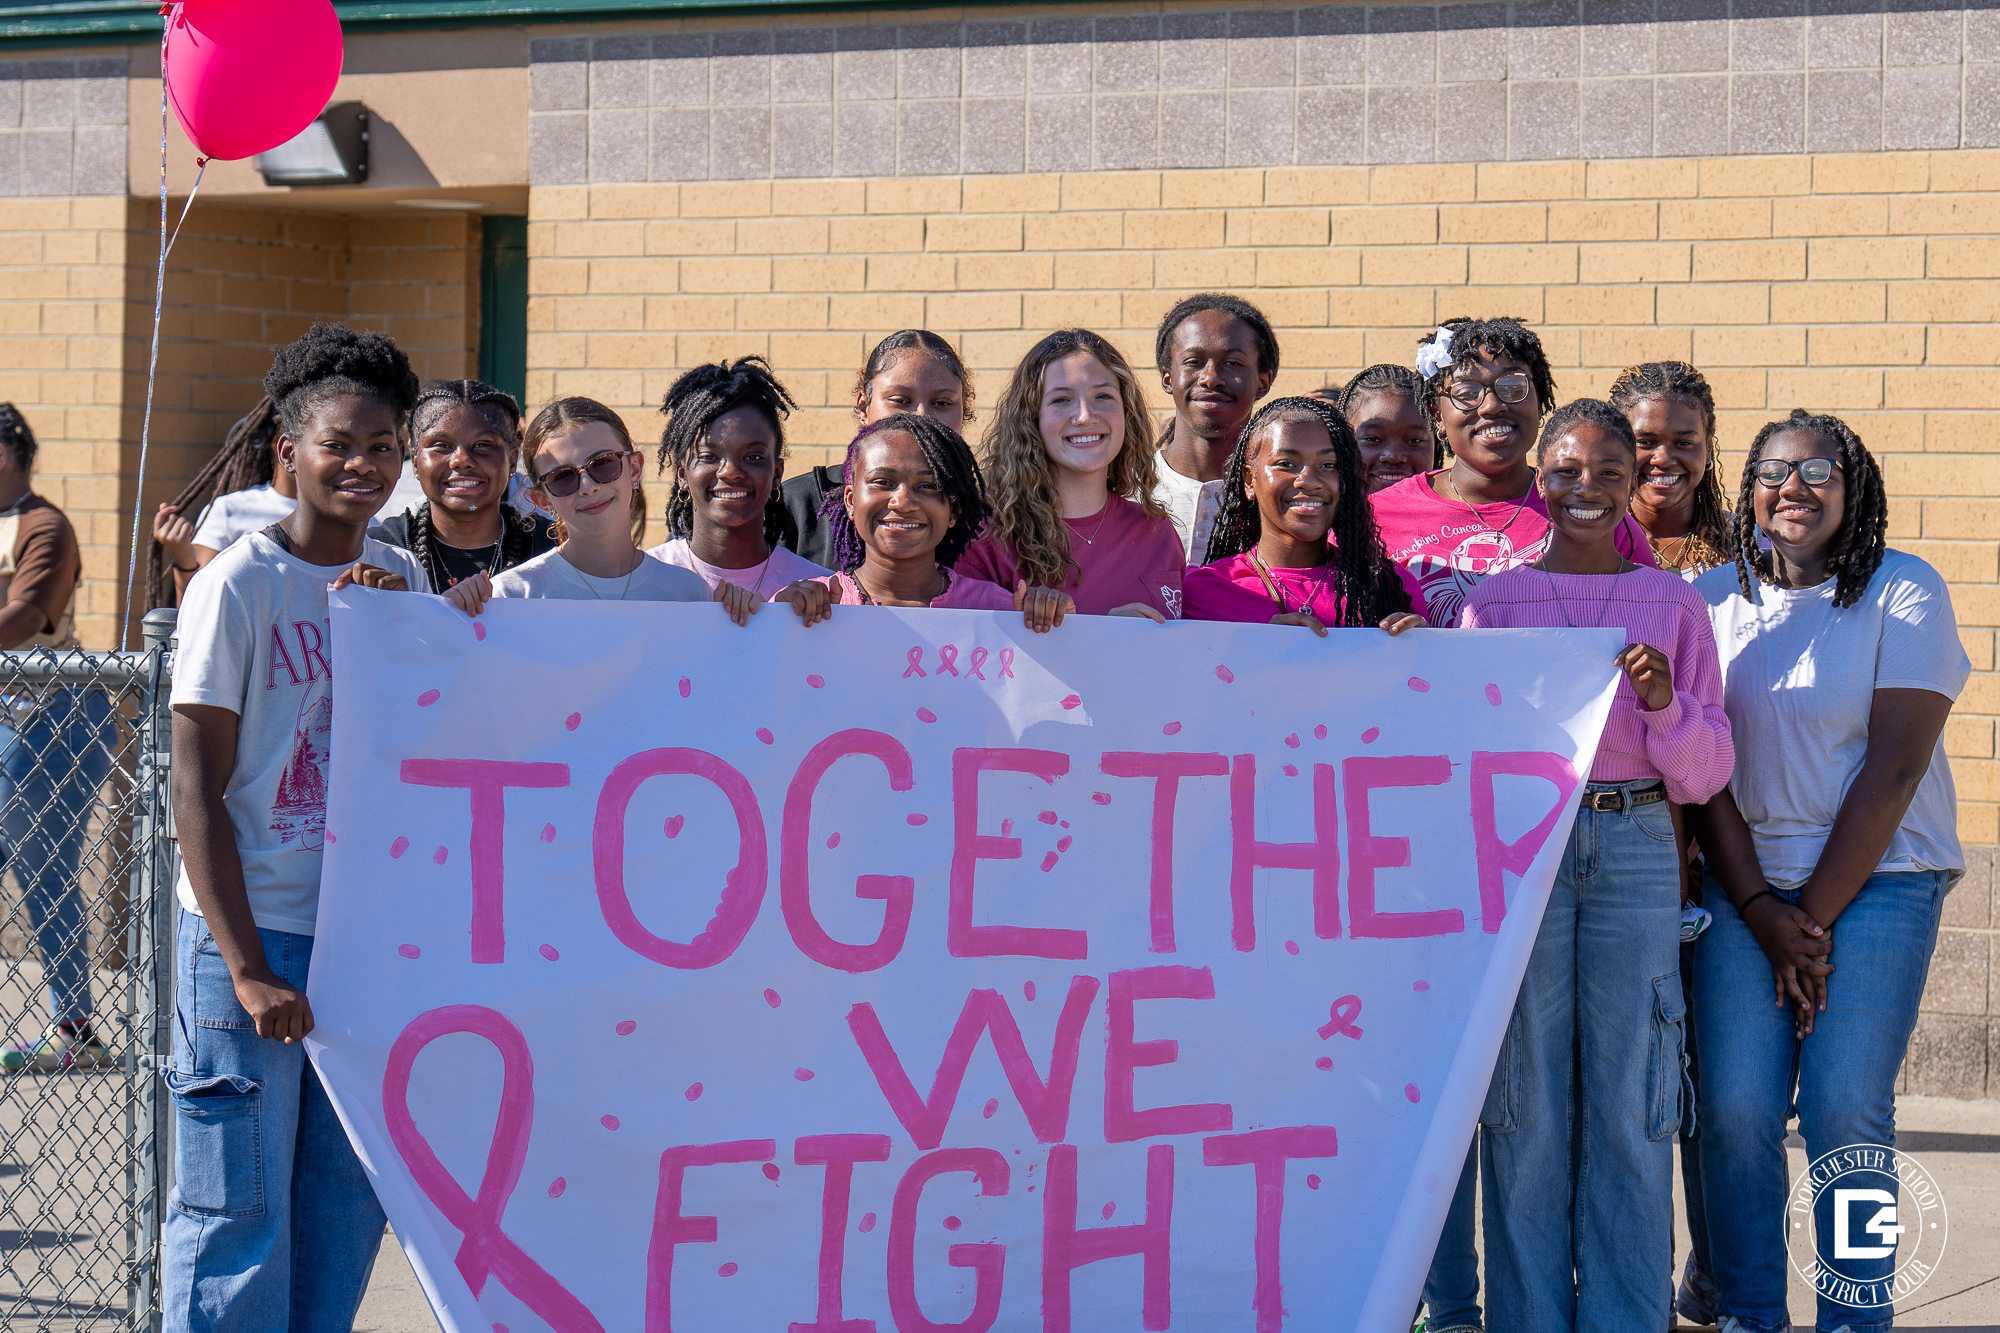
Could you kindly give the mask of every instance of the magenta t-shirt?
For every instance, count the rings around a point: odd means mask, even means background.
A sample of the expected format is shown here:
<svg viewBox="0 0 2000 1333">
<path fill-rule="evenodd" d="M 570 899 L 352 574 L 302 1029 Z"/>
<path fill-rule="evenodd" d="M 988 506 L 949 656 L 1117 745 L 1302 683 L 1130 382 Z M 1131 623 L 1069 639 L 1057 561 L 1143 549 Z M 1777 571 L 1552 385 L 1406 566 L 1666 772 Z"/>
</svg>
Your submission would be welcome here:
<svg viewBox="0 0 2000 1333">
<path fill-rule="evenodd" d="M 1068 519 L 1071 568 L 1062 590 L 1071 595 L 1080 614 L 1102 615 L 1128 603 L 1146 603 L 1170 620 L 1181 617 L 1185 549 L 1168 517 L 1150 518 L 1140 505 L 1112 494 L 1105 509 L 1084 519 Z M 955 571 L 1012 590 L 1021 576 L 1014 550 L 995 534 L 976 540 L 957 561 Z"/>
<path fill-rule="evenodd" d="M 957 609 L 1011 611 L 1015 608 L 1012 593 L 994 583 L 968 576 L 959 570 L 952 570 L 946 590 L 928 604 L 933 609 Z M 850 574 L 833 574 L 816 581 L 828 584 L 835 594 L 837 605 L 866 605 Z"/>
<path fill-rule="evenodd" d="M 1412 599 L 1412 610 L 1436 628 L 1457 626 L 1467 595 L 1486 577 L 1541 559 L 1551 530 L 1544 500 L 1532 489 L 1521 500 L 1475 505 L 1433 492 L 1430 481 L 1441 473 L 1434 471 L 1413 476 L 1369 496 L 1384 547 L 1401 574 Z M 1617 532 L 1619 552 L 1639 565 L 1658 565 L 1644 531 L 1628 513 Z"/>
<path fill-rule="evenodd" d="M 1305 568 L 1274 568 L 1269 571 L 1283 598 L 1283 607 L 1271 597 L 1249 553 L 1243 553 L 1186 571 L 1184 589 L 1184 619 L 1264 624 L 1283 612 L 1307 611 L 1329 626 L 1342 621 L 1344 604 L 1338 592 L 1337 573 L 1332 564 Z"/>
</svg>

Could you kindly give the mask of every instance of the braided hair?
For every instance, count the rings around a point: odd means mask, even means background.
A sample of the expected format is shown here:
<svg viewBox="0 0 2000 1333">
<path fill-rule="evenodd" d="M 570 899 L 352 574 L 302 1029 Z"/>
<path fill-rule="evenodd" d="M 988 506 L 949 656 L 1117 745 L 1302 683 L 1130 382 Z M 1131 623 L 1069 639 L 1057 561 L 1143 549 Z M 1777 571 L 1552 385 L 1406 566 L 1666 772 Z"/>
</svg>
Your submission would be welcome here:
<svg viewBox="0 0 2000 1333">
<path fill-rule="evenodd" d="M 1639 402 L 1664 399 L 1678 399 L 1694 405 L 1701 413 L 1708 442 L 1704 471 L 1695 491 L 1686 552 L 1697 563 L 1713 566 L 1731 561 L 1734 545 L 1732 518 L 1722 487 L 1716 451 L 1716 415 L 1712 390 L 1702 373 L 1692 365 L 1677 361 L 1647 362 L 1628 367 L 1614 381 L 1607 396 L 1612 405 L 1629 416 Z"/>
<path fill-rule="evenodd" d="M 360 333 L 338 323 L 313 324 L 304 336 L 277 351 L 264 383 L 265 392 L 275 406 L 284 434 L 295 437 L 304 435 L 308 420 L 330 401 L 343 396 L 360 395 L 372 398 L 392 409 L 401 428 L 418 396 L 418 381 L 406 356 L 386 334 Z"/>
<path fill-rule="evenodd" d="M 1604 400 L 1580 398 L 1562 406 L 1550 414 L 1543 423 L 1535 448 L 1535 456 L 1538 467 L 1548 450 L 1565 432 L 1578 425 L 1596 426 L 1615 435 L 1636 458 L 1637 444 L 1635 435 L 1629 421 L 1622 412 Z"/>
<path fill-rule="evenodd" d="M 1444 465 L 1444 447 L 1441 433 L 1437 429 L 1433 412 L 1426 404 L 1424 380 L 1414 369 L 1394 363 L 1378 363 L 1362 370 L 1340 390 L 1336 402 L 1341 416 L 1352 424 L 1352 412 L 1355 402 L 1366 396 L 1385 395 L 1406 397 L 1417 407 L 1431 433 L 1433 445 L 1432 470 Z"/>
<path fill-rule="evenodd" d="M 767 360 L 755 355 L 698 366 L 678 377 L 665 393 L 660 411 L 667 418 L 657 456 L 657 469 L 663 473 L 671 462 L 675 478 L 666 506 L 667 537 L 687 539 L 692 533 L 693 497 L 685 479 L 697 450 L 719 417 L 737 408 L 750 407 L 762 414 L 773 433 L 777 462 L 784 459 L 783 418 L 798 405 L 773 374 Z M 780 485 L 773 484 L 765 505 L 763 534 L 768 546 L 790 545 L 796 538 L 796 524 L 784 504 Z"/>
<path fill-rule="evenodd" d="M 844 473 L 850 486 L 858 480 L 857 462 L 863 443 L 873 435 L 906 434 L 914 440 L 932 470 L 953 512 L 953 522 L 932 556 L 937 564 L 950 569 L 979 534 L 990 512 L 981 471 L 971 449 L 957 432 L 927 416 L 900 414 L 878 420 L 861 429 L 846 450 Z M 851 573 L 864 561 L 866 546 L 846 509 L 843 488 L 829 491 L 821 503 L 820 514 L 829 536 L 831 554 L 836 569 Z"/>
<path fill-rule="evenodd" d="M 970 423 L 974 418 L 974 390 L 971 377 L 956 350 L 940 335 L 924 329 L 902 329 L 885 337 L 873 348 L 857 377 L 853 394 L 857 416 L 864 411 L 871 397 L 873 381 L 887 369 L 898 354 L 905 351 L 921 352 L 940 364 L 957 379 L 961 387 L 962 420 Z"/>
<path fill-rule="evenodd" d="M 1842 609 L 1857 603 L 1879 567 L 1885 551 L 1888 517 L 1886 491 L 1879 465 L 1854 431 L 1839 417 L 1794 409 L 1785 420 L 1766 424 L 1754 438 L 1745 463 L 1735 516 L 1736 565 L 1743 597 L 1755 601 L 1752 576 L 1767 584 L 1777 581 L 1773 555 L 1759 543 L 1754 508 L 1756 486 L 1755 468 L 1768 441 L 1780 433 L 1795 431 L 1817 435 L 1836 446 L 1835 461 L 1844 478 L 1847 497 L 1827 562 L 1836 579 L 1835 606 Z"/>
<path fill-rule="evenodd" d="M 1476 364 L 1477 353 L 1513 359 L 1528 367 L 1531 382 L 1539 404 L 1539 415 L 1547 413 L 1556 403 L 1556 387 L 1548 361 L 1538 336 L 1519 319 L 1508 317 L 1477 319 L 1461 317 L 1444 321 L 1441 327 L 1452 333 L 1449 349 L 1450 363 L 1422 381 L 1418 405 L 1433 422 L 1440 421 L 1439 402 L 1454 373 Z M 1433 341 L 1435 333 L 1420 339 L 1420 347 Z"/>
<path fill-rule="evenodd" d="M 510 474 L 520 447 L 520 405 L 512 395 L 475 379 L 433 380 L 421 388 L 410 415 L 411 444 L 413 452 L 431 421 L 456 406 L 470 406 L 480 413 L 504 443 Z M 499 558 L 492 571 L 496 574 L 532 559 L 537 525 L 533 518 L 514 509 L 503 498 L 499 506 L 501 522 Z M 442 590 L 452 583 L 439 549 L 429 498 L 410 511 L 409 537 L 412 550 L 430 575 L 433 588 Z"/>
<path fill-rule="evenodd" d="M 4 445 L 14 463 L 24 474 L 30 471 L 37 453 L 38 445 L 32 430 L 25 417 L 12 402 L 0 402 L 0 443 Z"/>
<path fill-rule="evenodd" d="M 177 514 L 194 515 L 214 498 L 272 482 L 275 468 L 274 442 L 278 427 L 277 413 L 269 396 L 264 397 L 230 428 L 219 450 L 171 502 Z M 158 540 L 150 542 L 147 566 L 147 610 L 175 604 L 177 594 L 170 565 Z"/>
<path fill-rule="evenodd" d="M 1211 563 L 1250 551 L 1261 539 L 1261 514 L 1245 482 L 1257 435 L 1265 426 L 1284 421 L 1316 421 L 1324 426 L 1335 448 L 1340 480 L 1329 553 L 1342 610 L 1341 625 L 1374 626 L 1390 614 L 1411 609 L 1409 591 L 1388 556 L 1373 517 L 1358 447 L 1344 414 L 1327 401 L 1309 395 L 1276 399 L 1256 411 L 1242 431 L 1226 466 L 1220 500 L 1204 562 Z"/>
</svg>

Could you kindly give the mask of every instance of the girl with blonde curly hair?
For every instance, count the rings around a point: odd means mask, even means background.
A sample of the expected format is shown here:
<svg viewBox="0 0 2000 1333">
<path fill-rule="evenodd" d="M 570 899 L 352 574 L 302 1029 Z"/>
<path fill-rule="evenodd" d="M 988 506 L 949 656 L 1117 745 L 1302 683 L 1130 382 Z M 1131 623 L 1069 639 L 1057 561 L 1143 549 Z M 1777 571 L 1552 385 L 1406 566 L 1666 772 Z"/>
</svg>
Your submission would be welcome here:
<svg viewBox="0 0 2000 1333">
<path fill-rule="evenodd" d="M 1139 382 L 1118 350 L 1096 333 L 1074 328 L 1049 334 L 1031 349 L 1014 371 L 984 439 L 984 466 L 993 511 L 982 536 L 958 560 L 956 572 L 1016 590 L 1043 586 L 1071 594 L 1080 613 L 1143 616 L 1160 622 L 1179 617 L 1186 552 L 1154 492 L 1156 480 L 1153 432 Z"/>
</svg>

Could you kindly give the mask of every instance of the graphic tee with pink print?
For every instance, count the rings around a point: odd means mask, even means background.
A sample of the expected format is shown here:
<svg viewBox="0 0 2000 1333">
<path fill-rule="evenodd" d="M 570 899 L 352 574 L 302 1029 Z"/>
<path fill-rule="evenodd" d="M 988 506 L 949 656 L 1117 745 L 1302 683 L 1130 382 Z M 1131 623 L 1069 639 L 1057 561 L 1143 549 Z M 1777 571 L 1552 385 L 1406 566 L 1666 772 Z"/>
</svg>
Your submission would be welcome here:
<svg viewBox="0 0 2000 1333">
<path fill-rule="evenodd" d="M 1413 476 L 1368 497 L 1389 559 L 1397 566 L 1410 593 L 1413 611 L 1436 628 L 1456 627 L 1468 594 L 1486 577 L 1541 559 L 1551 531 L 1545 502 L 1532 487 L 1522 500 L 1475 505 L 1435 493 L 1431 485 L 1441 470 Z M 1658 565 L 1643 529 L 1628 514 L 1615 535 L 1619 552 L 1637 564 Z"/>
<path fill-rule="evenodd" d="M 260 531 L 233 543 L 191 580 L 179 614 L 171 706 L 202 705 L 225 708 L 239 717 L 236 757 L 223 794 L 254 918 L 259 928 L 314 935 L 326 828 L 326 793 L 333 711 L 328 587 L 349 565 L 317 566 L 296 558 Z M 428 579 L 416 558 L 402 549 L 367 538 L 359 560 L 402 575 L 414 591 L 430 592 Z M 178 900 L 190 913 L 199 911 L 184 866 L 175 885 Z"/>
<path fill-rule="evenodd" d="M 1146 603 L 1169 619 L 1180 619 L 1186 550 L 1168 517 L 1150 518 L 1139 504 L 1112 494 L 1105 509 L 1090 517 L 1068 520 L 1071 568 L 1062 590 L 1072 594 L 1079 614 L 1102 615 L 1130 603 Z M 993 583 L 1011 591 L 1022 576 L 1015 553 L 988 525 L 988 533 L 970 546 L 955 565 L 956 572 Z"/>
</svg>

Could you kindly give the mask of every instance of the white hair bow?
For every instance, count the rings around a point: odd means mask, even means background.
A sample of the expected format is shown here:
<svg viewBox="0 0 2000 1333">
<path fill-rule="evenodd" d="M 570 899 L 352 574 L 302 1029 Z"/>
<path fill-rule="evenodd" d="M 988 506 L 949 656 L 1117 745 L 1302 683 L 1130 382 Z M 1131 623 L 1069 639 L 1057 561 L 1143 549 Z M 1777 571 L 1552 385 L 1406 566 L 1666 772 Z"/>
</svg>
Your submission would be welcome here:
<svg viewBox="0 0 2000 1333">
<path fill-rule="evenodd" d="M 1451 351 L 1452 330 L 1441 325 L 1431 339 L 1420 346 L 1416 358 L 1416 368 L 1423 377 L 1428 379 L 1449 368 L 1452 363 Z"/>
</svg>

